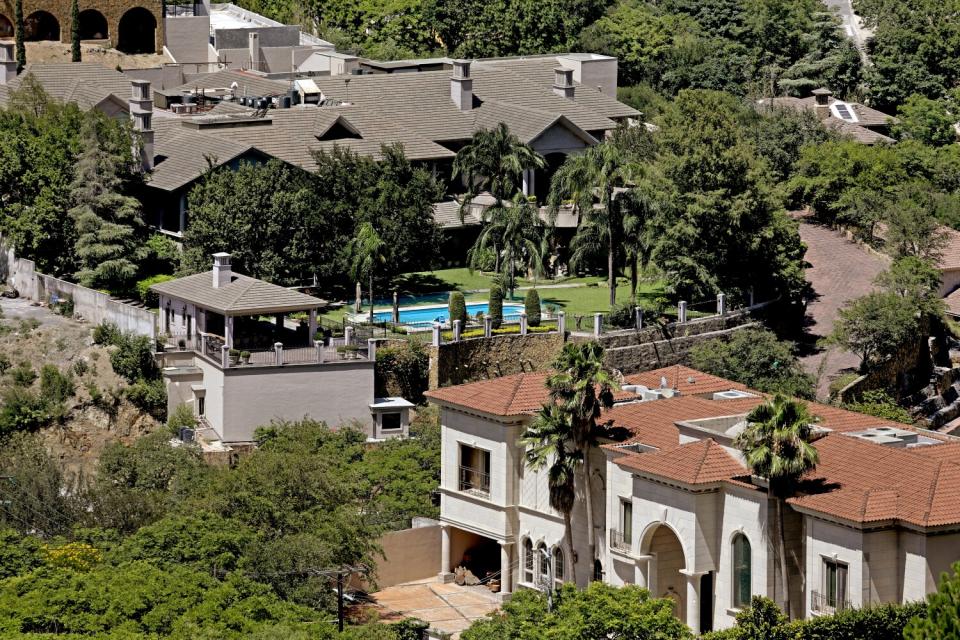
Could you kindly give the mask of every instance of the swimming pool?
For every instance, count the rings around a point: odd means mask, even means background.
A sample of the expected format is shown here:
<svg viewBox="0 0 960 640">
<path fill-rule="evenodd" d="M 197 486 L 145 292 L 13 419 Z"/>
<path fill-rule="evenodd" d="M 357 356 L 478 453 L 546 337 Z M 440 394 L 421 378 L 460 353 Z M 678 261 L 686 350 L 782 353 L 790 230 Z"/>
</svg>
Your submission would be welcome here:
<svg viewBox="0 0 960 640">
<path fill-rule="evenodd" d="M 426 326 L 436 322 L 446 323 L 448 319 L 448 305 L 433 305 L 429 306 L 399 308 L 400 324 Z M 467 313 L 472 319 L 479 312 L 483 312 L 485 316 L 489 311 L 488 301 L 482 302 L 470 302 L 466 304 Z M 524 308 L 522 304 L 514 303 L 503 303 L 503 317 L 519 315 Z M 393 317 L 392 309 L 374 310 L 374 322 L 391 322 Z M 369 316 L 364 316 L 358 319 L 365 319 Z"/>
</svg>

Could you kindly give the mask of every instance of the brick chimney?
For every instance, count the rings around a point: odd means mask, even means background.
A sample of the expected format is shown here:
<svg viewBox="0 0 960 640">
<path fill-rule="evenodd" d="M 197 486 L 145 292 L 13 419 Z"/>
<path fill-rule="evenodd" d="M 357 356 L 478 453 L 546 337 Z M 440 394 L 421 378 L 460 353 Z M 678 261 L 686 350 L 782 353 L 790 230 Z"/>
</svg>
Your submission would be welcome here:
<svg viewBox="0 0 960 640">
<path fill-rule="evenodd" d="M 812 93 L 815 99 L 815 113 L 819 119 L 824 120 L 831 115 L 830 106 L 830 100 L 832 93 L 829 89 L 823 88 L 819 88 L 812 91 Z"/>
<path fill-rule="evenodd" d="M 553 88 L 555 94 L 568 99 L 573 99 L 575 94 L 575 88 L 573 82 L 573 69 L 561 67 L 554 68 L 555 78 Z"/>
<path fill-rule="evenodd" d="M 152 171 L 154 164 L 154 132 L 152 128 L 153 103 L 151 89 L 151 84 L 148 80 L 131 80 L 132 93 L 129 103 L 129 109 L 135 135 L 139 138 L 139 144 L 134 141 L 134 155 L 140 157 L 142 169 L 146 172 Z"/>
<path fill-rule="evenodd" d="M 248 34 L 249 50 L 249 69 L 256 71 L 261 71 L 261 52 L 258 32 L 252 32 Z"/>
<path fill-rule="evenodd" d="M 453 74 L 450 80 L 450 85 L 451 99 L 460 111 L 471 111 L 473 104 L 472 79 L 470 75 L 471 62 L 467 60 L 453 60 Z"/>
<path fill-rule="evenodd" d="M 213 273 L 212 284 L 213 288 L 220 288 L 230 284 L 232 279 L 231 254 L 224 252 L 213 253 Z"/>
<path fill-rule="evenodd" d="M 6 85 L 17 76 L 17 64 L 14 53 L 14 43 L 8 42 L 0 42 L 0 85 Z"/>
</svg>

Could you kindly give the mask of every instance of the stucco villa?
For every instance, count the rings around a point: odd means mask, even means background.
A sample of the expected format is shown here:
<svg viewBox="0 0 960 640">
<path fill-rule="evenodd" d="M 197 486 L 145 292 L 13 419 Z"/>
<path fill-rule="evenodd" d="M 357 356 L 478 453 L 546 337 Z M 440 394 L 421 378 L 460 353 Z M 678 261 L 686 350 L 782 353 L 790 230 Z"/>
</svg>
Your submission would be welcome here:
<svg viewBox="0 0 960 640">
<path fill-rule="evenodd" d="M 356 345 L 351 332 L 339 339 L 317 339 L 317 309 L 326 304 L 321 299 L 234 272 L 229 253 L 214 254 L 212 270 L 152 285 L 159 298 L 160 333 L 168 344 L 161 356 L 170 413 L 183 403 L 191 407 L 200 424 L 210 432 L 209 437 L 228 445 L 250 444 L 256 428 L 278 419 L 295 420 L 310 417 L 334 427 L 353 421 L 374 440 L 407 435 L 411 403 L 401 398 L 375 398 L 374 391 L 375 343 Z"/>
<path fill-rule="evenodd" d="M 680 366 L 628 376 L 613 408 L 603 416 L 611 424 L 610 437 L 592 452 L 595 530 L 587 531 L 583 495 L 572 512 L 574 557 L 568 557 L 562 516 L 549 507 L 546 473 L 526 469 L 519 438 L 547 396 L 544 373 L 527 373 L 432 391 L 426 395 L 441 409 L 443 464 L 441 486 L 442 576 L 467 563 L 475 574 L 500 577 L 502 597 L 519 588 L 542 588 L 546 580 L 586 582 L 599 579 L 615 585 L 638 584 L 675 601 L 675 614 L 696 632 L 733 626 L 735 614 L 755 595 L 769 596 L 783 606 L 789 597 L 792 616 L 803 618 L 870 604 L 919 600 L 936 588 L 939 575 L 960 557 L 960 439 L 825 405 L 808 403 L 817 418 L 819 465 L 803 479 L 801 493 L 787 501 L 785 524 L 789 593 L 782 593 L 778 576 L 776 507 L 763 478 L 752 477 L 734 443 L 749 411 L 764 400 L 764 395 L 733 382 Z M 590 539 L 596 544 L 596 557 L 589 557 Z"/>
</svg>

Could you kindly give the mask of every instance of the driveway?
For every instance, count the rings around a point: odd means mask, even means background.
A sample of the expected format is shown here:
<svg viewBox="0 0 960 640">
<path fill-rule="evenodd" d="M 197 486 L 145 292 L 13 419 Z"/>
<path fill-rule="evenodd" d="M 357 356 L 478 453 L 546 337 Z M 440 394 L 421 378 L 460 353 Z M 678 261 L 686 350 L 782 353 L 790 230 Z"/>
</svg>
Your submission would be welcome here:
<svg viewBox="0 0 960 640">
<path fill-rule="evenodd" d="M 824 4 L 830 9 L 836 11 L 842 23 L 842 26 L 848 38 L 852 40 L 857 48 L 860 52 L 864 62 L 868 62 L 866 55 L 866 42 L 873 34 L 863 26 L 863 22 L 861 17 L 854 13 L 852 6 L 852 0 L 824 0 Z"/>
<path fill-rule="evenodd" d="M 839 311 L 847 302 L 873 290 L 873 279 L 888 266 L 888 260 L 846 239 L 841 233 L 823 226 L 801 221 L 800 236 L 807 246 L 806 261 L 811 265 L 807 270 L 807 278 L 814 291 L 815 298 L 807 307 L 805 334 L 801 361 L 806 371 L 818 378 L 818 399 L 828 398 L 830 382 L 845 372 L 855 371 L 859 367 L 860 359 L 850 352 L 833 347 L 824 350 L 816 346 L 816 341 L 831 332 Z"/>
<path fill-rule="evenodd" d="M 372 594 L 372 598 L 382 610 L 381 619 L 391 620 L 397 617 L 416 618 L 429 623 L 432 628 L 452 634 L 451 639 L 456 640 L 461 632 L 476 620 L 482 618 L 499 607 L 497 596 L 481 586 L 472 587 L 440 582 L 436 577 L 426 580 L 392 586 Z"/>
</svg>

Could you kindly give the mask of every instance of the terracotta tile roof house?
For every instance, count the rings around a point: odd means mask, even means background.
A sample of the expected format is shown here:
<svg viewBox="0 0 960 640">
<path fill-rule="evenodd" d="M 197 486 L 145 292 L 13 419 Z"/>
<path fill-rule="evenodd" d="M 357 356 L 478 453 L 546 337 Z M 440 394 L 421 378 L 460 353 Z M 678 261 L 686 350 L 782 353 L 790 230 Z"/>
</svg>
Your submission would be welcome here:
<svg viewBox="0 0 960 640">
<path fill-rule="evenodd" d="M 750 411 L 767 397 L 734 382 L 685 367 L 670 367 L 628 376 L 614 406 L 601 417 L 609 426 L 604 443 L 589 453 L 596 532 L 586 530 L 585 486 L 580 483 L 571 516 L 574 558 L 565 558 L 567 543 L 561 516 L 550 507 L 547 471 L 527 467 L 522 436 L 532 415 L 547 398 L 544 373 L 527 373 L 427 392 L 428 399 L 441 407 L 443 466 L 441 477 L 442 575 L 461 561 L 452 549 L 468 549 L 477 536 L 499 544 L 503 590 L 510 592 L 516 584 L 535 589 L 545 573 L 537 559 L 545 548 L 553 553 L 553 574 L 568 576 L 574 565 L 579 583 L 594 575 L 613 585 L 638 584 L 675 600 L 675 612 L 694 631 L 732 626 L 736 612 L 755 595 L 766 595 L 782 605 L 789 600 L 794 617 L 808 617 L 852 606 L 917 600 L 936 589 L 936 576 L 960 558 L 960 439 L 813 402 L 806 403 L 816 422 L 818 465 L 801 479 L 797 493 L 788 500 L 784 516 L 788 552 L 786 593 L 781 590 L 775 540 L 778 501 L 769 494 L 766 480 L 752 476 L 735 442 Z M 590 544 L 598 551 L 591 559 Z"/>
<path fill-rule="evenodd" d="M 760 107 L 771 108 L 787 108 L 799 111 L 806 110 L 815 112 L 826 127 L 863 144 L 894 143 L 894 139 L 888 136 L 890 124 L 896 118 L 859 103 L 842 101 L 834 98 L 829 90 L 820 88 L 813 91 L 813 95 L 804 98 L 788 97 L 765 98 L 757 101 Z"/>
</svg>

